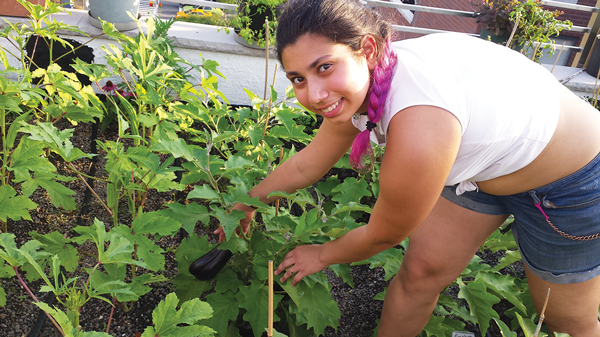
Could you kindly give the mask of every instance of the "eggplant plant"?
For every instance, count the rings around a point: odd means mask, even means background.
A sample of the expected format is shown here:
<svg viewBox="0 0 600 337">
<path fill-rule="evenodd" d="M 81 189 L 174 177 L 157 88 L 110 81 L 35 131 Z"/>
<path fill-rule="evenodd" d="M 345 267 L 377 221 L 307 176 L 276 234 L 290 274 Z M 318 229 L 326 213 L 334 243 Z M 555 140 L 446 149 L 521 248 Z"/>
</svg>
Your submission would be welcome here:
<svg viewBox="0 0 600 337">
<path fill-rule="evenodd" d="M 331 175 L 311 187 L 294 193 L 272 192 L 282 200 L 278 205 L 265 205 L 246 193 L 281 163 L 312 141 L 315 115 L 297 107 L 291 90 L 281 99 L 271 87 L 269 100 L 247 91 L 253 105 L 233 109 L 218 89 L 218 82 L 223 80 L 216 61 L 203 59 L 202 65 L 194 65 L 176 55 L 166 33 L 171 24 L 151 21 L 135 38 L 123 35 L 104 22 L 103 33 L 116 41 L 105 48 L 107 65 L 91 64 L 77 59 L 72 69 L 88 78 L 96 89 L 105 93 L 104 101 L 74 75 L 52 62 L 31 72 L 27 66 L 34 59 L 25 52 L 28 36 L 40 35 L 39 43 L 68 43 L 55 35 L 58 29 L 77 29 L 47 19 L 61 9 L 51 2 L 45 7 L 26 4 L 32 12 L 31 30 L 15 23 L 0 33 L 19 50 L 0 50 L 3 67 L 0 78 L 0 125 L 2 141 L 0 183 L 0 278 L 8 278 L 28 289 L 34 303 L 47 313 L 63 336 L 107 336 L 107 332 L 84 332 L 79 310 L 95 298 L 126 311 L 157 283 L 171 283 L 177 288 L 153 312 L 154 326 L 146 329 L 141 336 L 237 336 L 250 330 L 250 335 L 261 336 L 267 326 L 268 260 L 279 264 L 287 252 L 301 244 L 325 244 L 366 223 L 379 191 L 377 162 L 370 173 L 343 175 L 341 171 L 349 169 L 347 156 L 339 161 Z M 491 325 L 501 331 L 503 336 L 514 336 L 517 328 L 527 336 L 534 336 L 536 316 L 525 282 L 509 269 L 520 257 L 507 224 L 487 240 L 481 250 L 505 252 L 498 265 L 490 266 L 476 256 L 453 285 L 443 292 L 423 336 L 451 336 L 453 331 L 463 330 L 468 323 L 478 326 L 483 336 Z M 279 336 L 324 336 L 326 327 L 337 329 L 341 313 L 330 292 L 332 286 L 323 272 L 307 276 L 295 287 L 277 282 L 275 297 L 275 322 Z M 92 215 L 93 222 L 46 234 L 31 232 L 19 247 L 14 234 L 7 233 L 7 221 L 31 220 L 30 213 L 37 206 L 29 197 L 41 186 L 57 211 L 76 209 L 73 193 L 64 183 L 92 178 L 107 187 L 90 188 L 104 211 Z M 95 121 L 115 124 L 116 134 L 97 143 L 106 162 L 103 172 L 91 177 L 77 170 L 78 164 L 95 156 L 72 145 L 73 125 Z M 355 264 L 384 269 L 387 282 L 399 271 L 408 241 Z M 239 222 L 246 214 L 232 209 L 237 202 L 258 208 L 247 234 L 238 232 Z M 151 194 L 178 191 L 183 197 L 153 210 L 146 201 Z M 43 284 L 41 291 L 56 295 L 60 303 L 54 307 L 40 303 L 28 285 L 38 280 Z M 164 275 L 166 254 L 175 254 L 179 273 L 172 280 Z M 335 265 L 328 267 L 345 282 L 354 287 L 350 265 Z M 219 223 L 228 239 L 217 246 L 210 235 L 198 235 L 205 229 L 213 229 Z M 189 235 L 176 247 L 163 248 L 159 240 L 182 231 Z M 188 82 L 192 71 L 200 75 L 200 86 Z M 8 57 L 15 57 L 23 67 L 17 69 L 9 66 Z M 6 306 L 7 294 L 0 287 L 0 306 Z M 68 169 L 68 174 L 59 174 L 56 162 Z M 384 148 L 375 147 L 375 158 L 383 156 Z M 511 309 L 495 309 L 502 299 Z M 92 263 L 84 268 L 83 255 Z"/>
</svg>

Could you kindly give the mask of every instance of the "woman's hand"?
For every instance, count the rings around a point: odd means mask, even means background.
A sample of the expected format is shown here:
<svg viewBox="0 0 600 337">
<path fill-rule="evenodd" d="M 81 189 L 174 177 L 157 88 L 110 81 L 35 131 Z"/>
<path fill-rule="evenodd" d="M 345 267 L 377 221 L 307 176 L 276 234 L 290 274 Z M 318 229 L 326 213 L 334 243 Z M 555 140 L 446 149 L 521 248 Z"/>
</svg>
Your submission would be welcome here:
<svg viewBox="0 0 600 337">
<path fill-rule="evenodd" d="M 295 274 L 292 281 L 292 286 L 297 285 L 300 280 L 304 277 L 322 270 L 329 265 L 321 260 L 322 245 L 303 245 L 305 246 L 300 246 L 294 249 L 287 254 L 282 262 L 275 271 L 275 275 L 278 275 L 287 269 L 279 281 L 284 282 Z"/>
<path fill-rule="evenodd" d="M 249 206 L 243 204 L 237 203 L 231 210 L 239 210 L 245 212 L 246 215 L 244 219 L 240 220 L 239 224 L 245 234 L 247 234 L 249 227 L 255 212 L 255 209 Z M 219 234 L 219 243 L 225 240 L 226 238 L 225 232 L 221 226 L 219 226 L 218 229 L 213 232 L 215 234 Z M 235 230 L 240 235 L 239 228 Z"/>
</svg>

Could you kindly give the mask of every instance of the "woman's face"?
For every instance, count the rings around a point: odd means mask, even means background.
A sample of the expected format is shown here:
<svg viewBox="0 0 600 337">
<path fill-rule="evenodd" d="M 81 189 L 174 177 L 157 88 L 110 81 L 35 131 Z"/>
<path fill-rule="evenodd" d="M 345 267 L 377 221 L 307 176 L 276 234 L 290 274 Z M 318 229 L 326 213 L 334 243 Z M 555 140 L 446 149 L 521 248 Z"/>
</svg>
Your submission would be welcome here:
<svg viewBox="0 0 600 337">
<path fill-rule="evenodd" d="M 357 112 L 361 113 L 367 110 L 366 97 L 369 89 L 370 79 L 370 67 L 372 63 L 368 47 L 363 42 L 363 49 L 364 53 L 358 54 L 345 45 L 333 43 L 326 38 L 315 35 L 307 34 L 299 38 L 295 44 L 287 46 L 282 53 L 282 62 L 288 78 L 292 83 L 298 101 L 309 110 L 326 118 L 335 123 L 343 123 L 347 121 Z"/>
</svg>

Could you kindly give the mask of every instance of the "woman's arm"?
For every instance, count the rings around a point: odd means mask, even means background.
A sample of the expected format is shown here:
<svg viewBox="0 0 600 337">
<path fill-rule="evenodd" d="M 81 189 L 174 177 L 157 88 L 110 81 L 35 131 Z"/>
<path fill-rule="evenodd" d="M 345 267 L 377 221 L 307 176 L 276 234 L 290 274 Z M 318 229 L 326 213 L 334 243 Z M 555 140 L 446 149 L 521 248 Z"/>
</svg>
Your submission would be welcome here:
<svg viewBox="0 0 600 337">
<path fill-rule="evenodd" d="M 250 197 L 258 197 L 260 201 L 267 203 L 275 201 L 277 197 L 267 198 L 268 194 L 274 191 L 284 191 L 290 193 L 309 186 L 316 182 L 328 172 L 343 156 L 347 152 L 359 131 L 352 125 L 351 121 L 339 125 L 335 125 L 325 119 L 314 138 L 309 145 L 276 168 L 271 174 L 249 192 Z"/>
<path fill-rule="evenodd" d="M 258 197 L 261 202 L 268 203 L 275 201 L 277 197 L 267 198 L 268 194 L 274 191 L 283 191 L 291 193 L 311 185 L 325 175 L 349 149 L 358 132 L 349 120 L 343 124 L 333 124 L 325 119 L 311 143 L 305 148 L 280 165 L 269 175 L 249 192 L 250 198 Z M 246 218 L 240 221 L 240 225 L 246 233 L 255 211 L 252 207 L 242 204 L 237 204 L 232 208 L 246 212 Z M 214 233 L 220 235 L 219 241 L 224 241 L 225 235 L 220 226 Z"/>
<path fill-rule="evenodd" d="M 277 269 L 276 274 L 291 266 L 281 279 L 284 281 L 296 273 L 292 284 L 296 284 L 305 276 L 318 271 L 332 264 L 359 261 L 370 257 L 401 242 L 420 225 L 430 212 L 438 199 L 457 154 L 461 137 L 461 125 L 453 115 L 443 109 L 427 106 L 417 106 L 403 110 L 393 117 L 388 130 L 388 140 L 380 171 L 380 192 L 368 224 L 351 231 L 339 239 L 320 245 L 300 246 L 289 253 Z"/>
</svg>

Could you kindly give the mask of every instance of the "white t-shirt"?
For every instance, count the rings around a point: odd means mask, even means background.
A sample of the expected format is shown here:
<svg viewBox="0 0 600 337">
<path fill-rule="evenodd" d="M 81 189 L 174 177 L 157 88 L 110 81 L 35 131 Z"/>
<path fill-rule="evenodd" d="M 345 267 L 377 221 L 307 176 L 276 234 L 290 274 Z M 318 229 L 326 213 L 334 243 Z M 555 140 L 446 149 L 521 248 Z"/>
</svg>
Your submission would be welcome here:
<svg viewBox="0 0 600 337">
<path fill-rule="evenodd" d="M 514 172 L 528 165 L 540 154 L 551 138 L 557 126 L 559 114 L 558 82 L 550 72 L 521 54 L 510 49 L 478 38 L 459 33 L 440 33 L 394 43 L 398 60 L 384 114 L 371 136 L 372 141 L 384 146 L 389 122 L 396 113 L 410 106 L 427 105 L 442 108 L 456 116 L 462 127 L 462 138 L 458 154 L 445 185 L 459 184 L 457 193 L 477 189 L 476 182 L 488 180 Z M 353 122 L 357 128 L 364 131 L 367 119 L 366 115 L 355 115 Z"/>
</svg>

